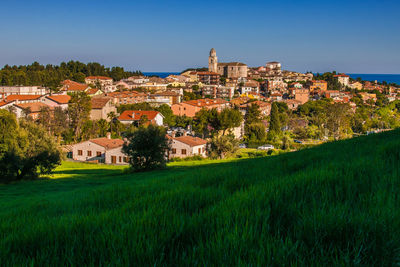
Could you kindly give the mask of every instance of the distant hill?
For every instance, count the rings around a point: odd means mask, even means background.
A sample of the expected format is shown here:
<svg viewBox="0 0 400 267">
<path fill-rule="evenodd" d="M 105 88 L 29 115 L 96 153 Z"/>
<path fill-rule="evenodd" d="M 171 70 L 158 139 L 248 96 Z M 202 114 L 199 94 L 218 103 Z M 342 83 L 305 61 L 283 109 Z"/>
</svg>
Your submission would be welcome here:
<svg viewBox="0 0 400 267">
<path fill-rule="evenodd" d="M 232 266 L 241 265 L 264 266 L 332 266 L 343 265 L 368 266 L 372 265 L 387 266 L 395 265 L 399 262 L 400 236 L 400 129 L 389 132 L 330 143 L 317 147 L 272 157 L 222 161 L 207 161 L 174 163 L 167 170 L 135 174 L 124 174 L 121 167 L 66 162 L 58 169 L 54 180 L 30 181 L 0 186 L 0 262 L 4 265 L 32 265 L 45 266 L 75 265 L 190 266 Z"/>
<path fill-rule="evenodd" d="M 186 69 L 181 72 L 182 73 L 189 71 L 208 71 L 208 68 L 207 67 L 203 67 L 201 68 L 190 68 Z"/>
</svg>

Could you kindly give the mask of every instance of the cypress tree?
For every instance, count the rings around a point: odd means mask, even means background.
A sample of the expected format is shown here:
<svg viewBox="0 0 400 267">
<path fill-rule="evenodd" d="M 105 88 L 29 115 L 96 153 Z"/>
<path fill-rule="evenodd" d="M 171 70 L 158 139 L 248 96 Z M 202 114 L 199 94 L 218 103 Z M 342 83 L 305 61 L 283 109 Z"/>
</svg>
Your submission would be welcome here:
<svg viewBox="0 0 400 267">
<path fill-rule="evenodd" d="M 268 135 L 268 139 L 273 139 L 276 135 L 280 135 L 281 133 L 281 126 L 279 116 L 279 110 L 277 104 L 274 102 L 272 105 L 271 109 L 270 120 L 269 131 Z"/>
</svg>

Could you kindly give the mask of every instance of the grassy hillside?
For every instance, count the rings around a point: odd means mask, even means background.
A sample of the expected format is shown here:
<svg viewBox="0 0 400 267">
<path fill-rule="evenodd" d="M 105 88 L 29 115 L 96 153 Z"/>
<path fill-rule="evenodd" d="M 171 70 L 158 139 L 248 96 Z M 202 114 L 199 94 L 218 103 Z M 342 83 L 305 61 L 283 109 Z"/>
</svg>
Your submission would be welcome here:
<svg viewBox="0 0 400 267">
<path fill-rule="evenodd" d="M 189 162 L 174 163 L 168 170 L 136 174 L 123 174 L 123 167 L 101 166 L 65 162 L 56 172 L 55 179 L 0 185 L 0 265 L 138 265 L 169 265 L 173 266 L 220 265 L 286 266 L 295 265 L 360 265 L 397 265 L 400 261 L 400 130 L 327 144 L 319 147 L 267 158 L 245 159 L 234 161 L 199 161 L 195 167 Z"/>
</svg>

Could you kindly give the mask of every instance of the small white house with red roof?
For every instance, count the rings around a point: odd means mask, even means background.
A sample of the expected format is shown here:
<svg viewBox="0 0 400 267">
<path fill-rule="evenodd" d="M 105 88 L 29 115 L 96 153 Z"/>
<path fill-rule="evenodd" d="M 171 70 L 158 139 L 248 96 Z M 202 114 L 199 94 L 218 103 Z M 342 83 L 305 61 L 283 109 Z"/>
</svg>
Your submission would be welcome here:
<svg viewBox="0 0 400 267">
<path fill-rule="evenodd" d="M 189 136 L 183 135 L 185 136 L 176 137 L 172 137 L 168 136 L 168 137 L 171 141 L 171 150 L 169 154 L 169 158 L 179 157 L 182 158 L 194 156 L 197 156 L 206 157 L 207 141 L 203 139 L 198 137 Z"/>
<path fill-rule="evenodd" d="M 110 133 L 106 136 L 108 137 L 91 139 L 90 140 L 79 143 L 72 146 L 72 158 L 77 161 L 84 161 L 96 163 L 117 164 L 128 164 L 128 160 L 127 156 L 122 151 L 124 141 L 120 139 L 111 139 Z"/>
<path fill-rule="evenodd" d="M 121 123 L 126 124 L 138 123 L 145 116 L 148 121 L 153 124 L 158 126 L 162 126 L 164 117 L 163 116 L 160 112 L 156 111 L 133 110 L 125 110 L 118 118 L 118 119 Z"/>
</svg>

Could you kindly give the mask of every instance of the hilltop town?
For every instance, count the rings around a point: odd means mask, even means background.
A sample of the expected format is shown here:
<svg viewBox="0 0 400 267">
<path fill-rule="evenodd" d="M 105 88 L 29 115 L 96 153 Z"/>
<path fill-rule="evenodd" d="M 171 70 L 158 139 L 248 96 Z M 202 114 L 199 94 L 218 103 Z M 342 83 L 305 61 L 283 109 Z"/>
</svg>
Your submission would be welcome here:
<svg viewBox="0 0 400 267">
<path fill-rule="evenodd" d="M 322 74 L 302 73 L 285 70 L 280 62 L 268 62 L 264 66 L 250 67 L 240 62 L 219 62 L 215 48 L 210 50 L 208 61 L 208 70 L 189 70 L 177 75 L 171 75 L 165 78 L 155 77 L 147 77 L 138 73 L 117 80 L 107 76 L 93 75 L 63 80 L 53 88 L 41 84 L 31 85 L 16 84 L 7 80 L 3 72 L 2 84 L 0 88 L 0 109 L 6 109 L 15 114 L 17 118 L 29 119 L 45 127 L 57 140 L 69 157 L 74 160 L 118 164 L 128 164 L 127 156 L 122 152 L 124 132 L 131 128 L 150 124 L 165 127 L 172 145 L 168 158 L 205 157 L 210 155 L 210 143 L 214 137 L 228 134 L 240 143 L 240 147 L 250 147 L 265 150 L 275 149 L 294 150 L 304 145 L 319 143 L 329 140 L 346 138 L 375 131 L 380 131 L 400 127 L 400 89 L 398 85 L 351 79 L 347 74 L 334 72 Z M 228 117 L 241 113 L 239 118 L 234 122 L 219 115 L 225 110 Z"/>
</svg>

